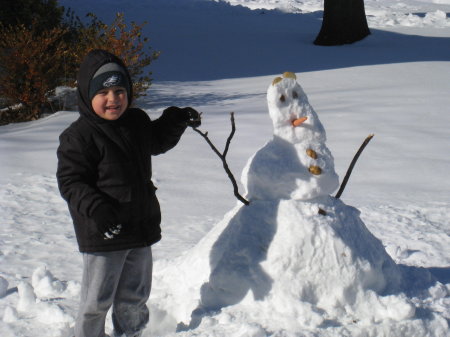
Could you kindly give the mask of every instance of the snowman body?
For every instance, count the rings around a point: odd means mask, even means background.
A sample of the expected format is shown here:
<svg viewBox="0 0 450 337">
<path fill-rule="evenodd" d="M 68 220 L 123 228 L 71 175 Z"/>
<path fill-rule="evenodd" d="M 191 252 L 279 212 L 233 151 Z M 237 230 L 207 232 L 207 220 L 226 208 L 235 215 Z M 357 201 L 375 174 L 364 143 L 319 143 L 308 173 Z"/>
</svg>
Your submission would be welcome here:
<svg viewBox="0 0 450 337">
<path fill-rule="evenodd" d="M 268 88 L 267 97 L 269 112 L 273 125 L 273 138 L 250 159 L 243 171 L 242 180 L 247 192 L 247 199 L 252 200 L 272 200 L 283 199 L 308 200 L 331 194 L 338 186 L 338 177 L 334 169 L 334 162 L 331 152 L 326 146 L 326 133 L 317 115 L 293 73 L 286 73 L 281 77 L 277 77 Z M 300 125 L 294 126 L 295 121 L 306 119 Z"/>
</svg>

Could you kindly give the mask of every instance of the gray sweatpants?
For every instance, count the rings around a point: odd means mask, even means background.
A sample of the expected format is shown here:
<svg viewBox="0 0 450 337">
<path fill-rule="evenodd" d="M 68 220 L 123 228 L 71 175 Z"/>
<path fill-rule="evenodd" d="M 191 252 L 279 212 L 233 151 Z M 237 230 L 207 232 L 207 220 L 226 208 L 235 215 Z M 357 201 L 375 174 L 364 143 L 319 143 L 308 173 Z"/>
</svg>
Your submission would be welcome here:
<svg viewBox="0 0 450 337">
<path fill-rule="evenodd" d="M 93 253 L 83 253 L 83 274 L 80 305 L 79 311 L 75 326 L 75 337 L 105 337 L 105 320 L 108 310 L 113 306 L 112 319 L 113 317 L 114 334 L 118 336 L 124 335 L 128 337 L 139 337 L 149 320 L 149 313 L 146 303 L 150 295 L 152 272 L 152 256 L 151 247 L 140 248 L 120 251 Z"/>
</svg>

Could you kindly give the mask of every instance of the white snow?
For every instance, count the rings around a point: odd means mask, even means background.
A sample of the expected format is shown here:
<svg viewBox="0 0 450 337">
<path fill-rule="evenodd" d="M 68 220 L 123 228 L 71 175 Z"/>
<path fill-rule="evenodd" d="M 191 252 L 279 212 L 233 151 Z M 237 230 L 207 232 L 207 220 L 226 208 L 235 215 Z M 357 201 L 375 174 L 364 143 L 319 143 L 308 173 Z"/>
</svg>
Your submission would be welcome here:
<svg viewBox="0 0 450 337">
<path fill-rule="evenodd" d="M 151 321 L 143 336 L 240 336 L 244 337 L 339 336 L 448 336 L 450 315 L 450 160 L 449 154 L 450 58 L 449 0 L 364 1 L 372 34 L 360 43 L 339 47 L 318 47 L 311 44 L 320 27 L 323 0 L 241 0 L 231 1 L 193 0 L 111 1 L 61 0 L 81 14 L 92 10 L 107 22 L 116 11 L 124 11 L 129 19 L 150 21 L 146 28 L 153 49 L 162 50 L 161 59 L 151 65 L 155 82 L 148 94 L 137 103 L 156 118 L 168 105 L 192 106 L 203 112 L 202 130 L 208 131 L 212 141 L 221 149 L 231 129 L 229 113 L 234 110 L 237 130 L 227 158 L 236 179 L 243 175 L 240 191 L 251 199 L 249 175 L 252 161 L 275 136 L 266 95 L 274 78 L 285 71 L 293 71 L 322 127 L 317 138 L 307 136 L 308 147 L 313 145 L 328 158 L 318 166 L 329 165 L 341 180 L 354 154 L 368 133 L 376 134 L 359 159 L 340 201 L 329 196 L 337 188 L 326 182 L 318 194 L 298 199 L 275 193 L 278 178 L 267 181 L 260 187 L 270 198 L 255 198 L 248 207 L 237 201 L 220 162 L 203 139 L 189 129 L 175 149 L 154 159 L 154 178 L 163 212 L 163 240 L 154 247 L 154 280 L 150 301 Z M 55 177 L 58 136 L 78 115 L 75 111 L 62 111 L 38 121 L 0 126 L 0 329 L 2 337 L 71 336 L 78 305 L 82 264 L 65 202 L 60 198 Z M 303 156 L 305 143 L 288 136 L 302 167 L 310 165 Z M 302 189 L 306 175 L 289 189 Z M 270 162 L 266 171 L 281 169 Z M 289 157 L 279 154 L 281 167 Z M 112 320 L 108 317 L 106 331 L 110 333 Z M 316 214 L 320 207 L 328 213 L 324 216 Z"/>
<path fill-rule="evenodd" d="M 18 286 L 18 297 L 19 297 L 17 306 L 17 310 L 20 312 L 26 312 L 30 310 L 35 306 L 36 302 L 36 297 L 34 293 L 34 291 L 31 285 L 25 281 L 21 281 Z"/>
</svg>

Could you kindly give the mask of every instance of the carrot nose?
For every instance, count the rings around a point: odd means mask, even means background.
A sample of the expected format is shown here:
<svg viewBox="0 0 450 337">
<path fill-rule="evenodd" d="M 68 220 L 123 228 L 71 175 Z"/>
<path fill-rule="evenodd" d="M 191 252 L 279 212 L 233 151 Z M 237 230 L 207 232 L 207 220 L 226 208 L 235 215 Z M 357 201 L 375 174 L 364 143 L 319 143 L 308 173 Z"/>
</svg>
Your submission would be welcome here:
<svg viewBox="0 0 450 337">
<path fill-rule="evenodd" d="M 292 125 L 295 127 L 299 126 L 300 125 L 307 120 L 307 117 L 302 117 L 297 119 L 296 119 L 292 121 Z"/>
</svg>

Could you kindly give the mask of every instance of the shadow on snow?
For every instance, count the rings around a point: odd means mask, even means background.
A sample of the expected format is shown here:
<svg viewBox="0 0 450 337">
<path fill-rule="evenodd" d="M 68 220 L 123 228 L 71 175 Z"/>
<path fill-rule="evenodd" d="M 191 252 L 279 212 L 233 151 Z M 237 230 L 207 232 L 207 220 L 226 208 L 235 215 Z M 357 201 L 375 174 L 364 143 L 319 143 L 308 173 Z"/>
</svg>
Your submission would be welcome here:
<svg viewBox="0 0 450 337">
<path fill-rule="evenodd" d="M 125 12 L 125 18 L 131 18 L 138 23 L 147 21 L 148 25 L 144 26 L 144 35 L 150 38 L 149 45 L 155 50 L 161 51 L 161 57 L 150 66 L 155 81 L 198 81 L 271 75 L 289 71 L 297 73 L 360 66 L 409 62 L 436 61 L 450 61 L 450 38 L 409 35 L 375 29 L 371 29 L 372 34 L 362 41 L 349 45 L 330 47 L 314 46 L 313 41 L 321 28 L 322 12 L 293 14 L 274 10 L 253 10 L 240 6 L 232 6 L 226 2 L 196 1 L 183 2 L 171 0 L 163 1 L 131 2 L 118 0 L 111 0 L 111 6 L 106 8 L 100 4 L 88 2 L 77 6 L 99 14 L 99 18 L 108 23 L 114 18 L 116 12 Z M 86 13 L 78 13 L 81 17 Z"/>
</svg>

